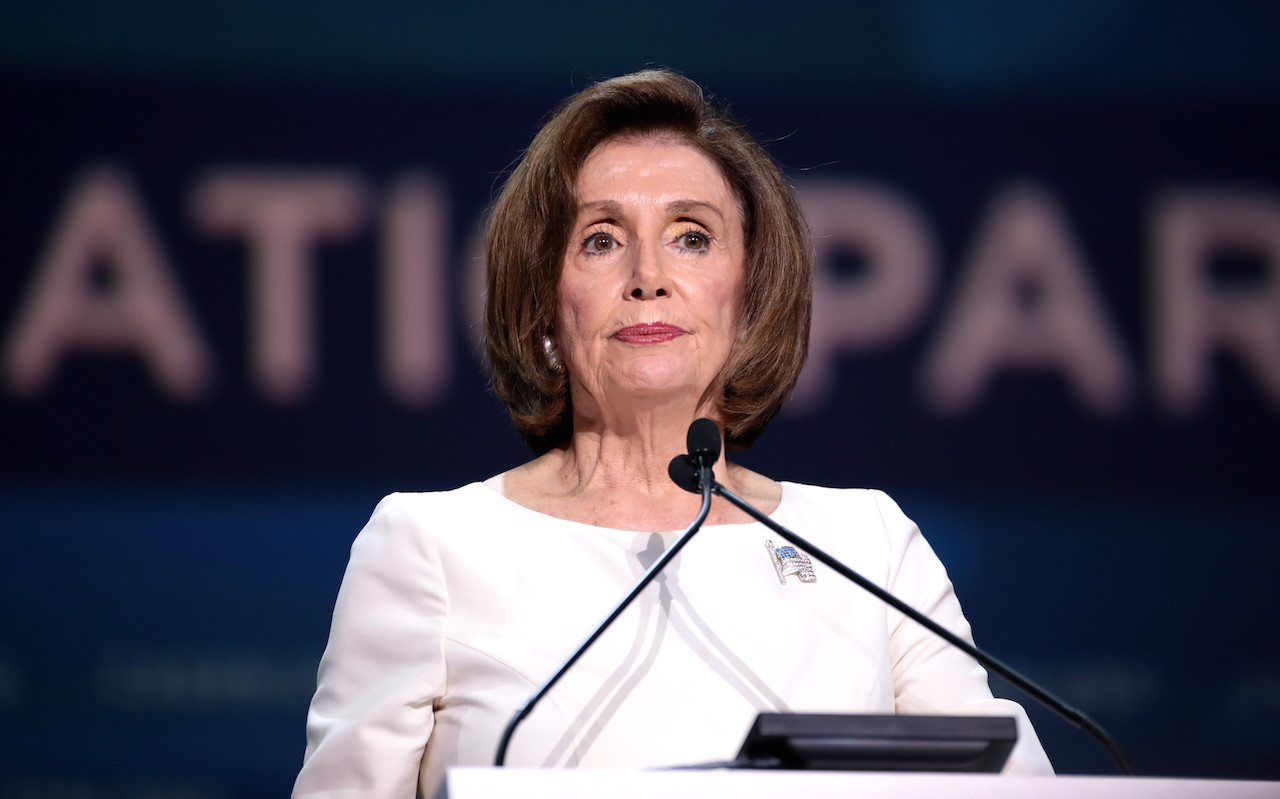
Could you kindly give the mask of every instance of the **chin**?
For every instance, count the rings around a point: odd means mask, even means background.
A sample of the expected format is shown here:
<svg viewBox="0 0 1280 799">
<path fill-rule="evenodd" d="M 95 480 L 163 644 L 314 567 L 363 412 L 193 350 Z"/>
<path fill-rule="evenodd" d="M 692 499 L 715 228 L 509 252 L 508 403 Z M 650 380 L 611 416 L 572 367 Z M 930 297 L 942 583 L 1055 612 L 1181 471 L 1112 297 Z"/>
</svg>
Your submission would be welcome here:
<svg viewBox="0 0 1280 799">
<path fill-rule="evenodd" d="M 616 385 L 623 391 L 634 396 L 684 396 L 699 397 L 705 389 L 704 381 L 699 381 L 696 375 L 689 374 L 685 369 L 642 369 L 631 371 L 627 374 L 621 376 Z"/>
</svg>

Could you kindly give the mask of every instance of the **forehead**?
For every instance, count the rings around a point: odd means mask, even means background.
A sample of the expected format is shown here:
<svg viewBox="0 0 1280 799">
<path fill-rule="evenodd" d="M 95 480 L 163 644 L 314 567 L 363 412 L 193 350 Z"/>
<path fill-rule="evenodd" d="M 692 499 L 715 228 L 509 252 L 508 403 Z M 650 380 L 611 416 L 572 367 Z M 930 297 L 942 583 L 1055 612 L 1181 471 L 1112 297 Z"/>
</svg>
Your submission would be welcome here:
<svg viewBox="0 0 1280 799">
<path fill-rule="evenodd" d="M 701 150 L 675 135 L 617 136 L 605 141 L 590 152 L 579 173 L 576 186 L 579 204 L 620 199 L 617 195 L 637 195 L 637 200 L 646 198 L 662 202 L 691 199 L 712 202 L 727 212 L 736 211 L 737 202 L 719 166 Z"/>
</svg>

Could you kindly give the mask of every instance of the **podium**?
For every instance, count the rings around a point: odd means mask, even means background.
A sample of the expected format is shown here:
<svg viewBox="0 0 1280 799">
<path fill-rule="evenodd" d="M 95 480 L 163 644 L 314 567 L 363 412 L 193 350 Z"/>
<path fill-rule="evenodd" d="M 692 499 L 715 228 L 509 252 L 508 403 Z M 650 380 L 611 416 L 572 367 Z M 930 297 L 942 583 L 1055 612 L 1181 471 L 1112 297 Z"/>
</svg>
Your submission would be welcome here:
<svg viewBox="0 0 1280 799">
<path fill-rule="evenodd" d="M 1027 777 L 973 774 L 720 770 L 544 769 L 457 767 L 449 769 L 441 795 L 450 799 L 594 799 L 711 799 L 722 797 L 737 799 L 777 799 L 788 796 L 809 799 L 879 799 L 1014 799 L 1134 799 L 1280 799 L 1280 782 L 1089 776 Z"/>
</svg>

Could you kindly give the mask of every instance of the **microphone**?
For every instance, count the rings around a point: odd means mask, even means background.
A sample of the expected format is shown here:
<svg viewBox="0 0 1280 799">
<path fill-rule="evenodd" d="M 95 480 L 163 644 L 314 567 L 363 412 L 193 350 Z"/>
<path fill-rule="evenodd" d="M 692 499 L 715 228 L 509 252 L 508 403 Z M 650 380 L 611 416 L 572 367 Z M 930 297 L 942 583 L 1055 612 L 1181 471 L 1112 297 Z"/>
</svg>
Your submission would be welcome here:
<svg viewBox="0 0 1280 799">
<path fill-rule="evenodd" d="M 714 421 L 706 418 L 699 418 L 692 423 L 688 430 L 686 440 L 688 453 L 675 456 L 669 464 L 668 471 L 669 476 L 676 485 L 692 493 L 701 493 L 703 485 L 714 485 L 714 479 L 711 468 L 718 459 L 721 451 L 721 442 L 720 431 Z"/>
<path fill-rule="evenodd" d="M 702 489 L 698 467 L 694 465 L 693 459 L 687 454 L 677 455 L 669 464 L 668 471 L 669 476 L 675 484 L 683 489 L 692 493 L 700 493 Z"/>
<path fill-rule="evenodd" d="M 665 550 L 608 616 L 593 631 L 547 682 L 517 711 L 505 728 L 495 754 L 494 767 L 502 767 L 512 737 L 517 727 L 529 714 L 537 704 L 644 589 L 666 566 L 702 526 L 710 510 L 712 489 L 715 484 L 712 468 L 719 456 L 721 448 L 719 429 L 712 420 L 704 419 L 695 420 L 687 435 L 687 445 L 690 454 L 677 456 L 669 465 L 669 474 L 677 484 L 693 493 L 702 493 L 702 502 L 696 517 L 672 545 Z"/>
<path fill-rule="evenodd" d="M 719 431 L 710 419 L 698 419 L 690 426 L 687 436 L 689 454 L 677 456 L 669 466 L 669 475 L 676 484 L 687 491 L 717 494 L 810 555 L 973 658 L 986 668 L 998 674 L 1062 718 L 1091 736 L 1112 756 L 1124 774 L 1133 775 L 1132 767 L 1114 739 L 1081 711 L 1069 705 L 1015 670 L 951 632 L 806 540 L 776 522 L 734 494 L 714 479 L 709 466 L 703 466 L 709 455 L 713 464 L 718 457 L 720 448 Z M 708 424 L 715 437 L 714 456 L 708 435 Z M 700 448 L 695 456 L 695 442 Z"/>
<path fill-rule="evenodd" d="M 721 451 L 721 435 L 718 427 L 715 422 L 708 418 L 698 418 L 689 427 L 686 438 L 688 457 L 699 467 L 705 466 L 712 467 L 718 459 Z"/>
</svg>

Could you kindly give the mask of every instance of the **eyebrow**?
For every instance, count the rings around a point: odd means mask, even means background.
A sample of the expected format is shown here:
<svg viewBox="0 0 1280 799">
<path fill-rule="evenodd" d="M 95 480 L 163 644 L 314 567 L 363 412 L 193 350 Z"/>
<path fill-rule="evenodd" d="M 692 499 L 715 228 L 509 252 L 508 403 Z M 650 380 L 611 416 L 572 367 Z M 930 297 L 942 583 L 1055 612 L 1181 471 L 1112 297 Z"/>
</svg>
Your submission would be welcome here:
<svg viewBox="0 0 1280 799">
<path fill-rule="evenodd" d="M 723 214 L 718 207 L 711 203 L 697 200 L 677 200 L 667 204 L 668 211 L 674 214 L 680 214 L 689 212 L 695 210 L 706 210 L 713 213 L 723 221 Z"/>
<path fill-rule="evenodd" d="M 597 211 L 606 216 L 611 218 L 615 218 L 622 215 L 623 209 L 620 203 L 612 200 L 602 200 L 579 205 L 579 213 L 590 210 Z"/>
<path fill-rule="evenodd" d="M 669 202 L 665 207 L 668 213 L 675 215 L 685 214 L 697 210 L 704 210 L 712 212 L 722 223 L 724 219 L 723 213 L 716 205 L 705 201 L 689 199 L 682 199 Z M 616 218 L 624 215 L 624 207 L 615 200 L 601 200 L 583 204 L 579 208 L 579 213 L 588 210 L 598 211 L 608 217 Z"/>
</svg>

